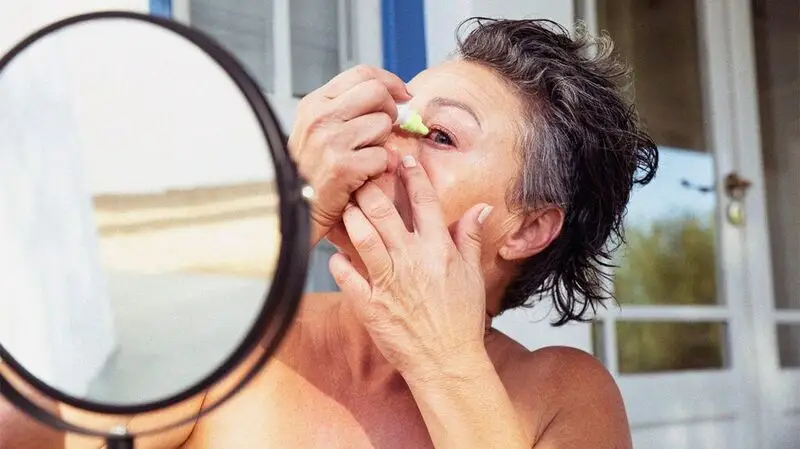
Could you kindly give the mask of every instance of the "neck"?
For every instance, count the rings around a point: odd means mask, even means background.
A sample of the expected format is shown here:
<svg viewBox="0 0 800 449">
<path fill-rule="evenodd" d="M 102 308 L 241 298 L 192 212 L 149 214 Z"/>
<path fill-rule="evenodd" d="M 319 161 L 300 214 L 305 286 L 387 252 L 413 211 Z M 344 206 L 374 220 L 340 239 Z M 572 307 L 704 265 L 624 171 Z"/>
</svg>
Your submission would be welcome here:
<svg viewBox="0 0 800 449">
<path fill-rule="evenodd" d="M 353 383 L 375 387 L 379 387 L 403 381 L 397 371 L 385 358 L 373 342 L 367 330 L 361 323 L 354 308 L 347 297 L 339 292 L 337 301 L 325 318 L 325 343 L 331 358 L 335 361 L 340 360 L 345 367 Z"/>
<path fill-rule="evenodd" d="M 513 280 L 519 268 L 517 265 L 501 259 L 498 257 L 489 264 L 483 266 L 486 291 L 486 306 L 487 314 L 493 317 L 499 315 L 501 307 L 502 300 L 507 288 Z"/>
</svg>

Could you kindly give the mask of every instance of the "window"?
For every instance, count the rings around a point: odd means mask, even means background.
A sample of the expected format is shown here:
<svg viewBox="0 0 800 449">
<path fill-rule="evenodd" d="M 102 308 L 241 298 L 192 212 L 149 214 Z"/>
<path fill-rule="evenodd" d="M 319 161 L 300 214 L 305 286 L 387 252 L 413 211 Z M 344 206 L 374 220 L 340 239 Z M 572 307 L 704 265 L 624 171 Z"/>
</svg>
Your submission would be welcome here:
<svg viewBox="0 0 800 449">
<path fill-rule="evenodd" d="M 352 32 L 346 19 L 350 14 L 352 6 L 351 1 L 338 2 L 329 0 L 292 0 L 290 4 L 290 19 L 292 74 L 292 91 L 295 96 L 301 97 L 321 86 L 345 68 L 346 58 L 348 51 L 342 51 L 343 47 L 351 49 Z"/>
<path fill-rule="evenodd" d="M 239 59 L 265 92 L 281 96 L 301 97 L 322 85 L 341 71 L 354 64 L 359 55 L 355 43 L 356 34 L 355 21 L 357 0 L 176 0 L 173 8 L 175 17 L 210 35 Z"/>
<path fill-rule="evenodd" d="M 191 25 L 207 33 L 216 39 L 237 57 L 265 91 L 274 92 L 274 74 L 275 62 L 273 40 L 274 2 L 269 0 L 190 0 L 189 21 Z"/>
<path fill-rule="evenodd" d="M 660 373 L 681 371 L 722 370 L 730 367 L 729 314 L 724 293 L 719 286 L 718 262 L 720 257 L 718 242 L 715 151 L 709 142 L 701 72 L 702 62 L 697 6 L 693 0 L 679 0 L 666 2 L 621 2 L 598 0 L 595 7 L 578 10 L 591 15 L 597 29 L 609 32 L 615 43 L 615 51 L 634 68 L 636 76 L 629 92 L 634 95 L 641 116 L 659 147 L 660 155 L 658 177 L 644 189 L 633 191 L 625 223 L 627 242 L 617 253 L 612 288 L 622 307 L 621 313 L 596 321 L 593 335 L 596 352 L 617 374 Z"/>
</svg>

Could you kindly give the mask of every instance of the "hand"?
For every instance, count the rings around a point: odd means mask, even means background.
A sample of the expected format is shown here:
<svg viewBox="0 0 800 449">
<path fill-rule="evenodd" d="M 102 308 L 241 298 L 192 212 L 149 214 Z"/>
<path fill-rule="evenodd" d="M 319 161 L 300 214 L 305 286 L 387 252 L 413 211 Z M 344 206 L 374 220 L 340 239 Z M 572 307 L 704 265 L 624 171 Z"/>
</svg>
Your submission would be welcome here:
<svg viewBox="0 0 800 449">
<path fill-rule="evenodd" d="M 375 184 L 368 182 L 354 194 L 357 206 L 349 205 L 344 212 L 343 221 L 349 236 L 368 272 L 368 278 L 363 277 L 341 253 L 331 257 L 330 269 L 339 287 L 354 302 L 360 318 L 380 351 L 408 381 L 410 377 L 417 379 L 433 373 L 473 350 L 483 350 L 484 324 L 486 307 L 481 265 L 481 227 L 491 208 L 482 203 L 468 210 L 457 224 L 451 237 L 436 192 L 423 168 L 407 157 L 400 171 L 410 199 L 414 231 L 408 230 L 393 203 Z"/>
<path fill-rule="evenodd" d="M 312 245 L 325 236 L 333 225 L 340 221 L 342 212 L 352 193 L 372 177 L 380 175 L 387 169 L 388 155 L 382 146 L 390 135 L 397 115 L 396 102 L 410 99 L 404 83 L 398 76 L 384 70 L 365 66 L 357 66 L 337 76 L 325 85 L 303 98 L 298 107 L 298 114 L 289 141 L 289 150 L 301 174 L 314 189 L 315 197 L 311 209 L 313 222 Z"/>
</svg>

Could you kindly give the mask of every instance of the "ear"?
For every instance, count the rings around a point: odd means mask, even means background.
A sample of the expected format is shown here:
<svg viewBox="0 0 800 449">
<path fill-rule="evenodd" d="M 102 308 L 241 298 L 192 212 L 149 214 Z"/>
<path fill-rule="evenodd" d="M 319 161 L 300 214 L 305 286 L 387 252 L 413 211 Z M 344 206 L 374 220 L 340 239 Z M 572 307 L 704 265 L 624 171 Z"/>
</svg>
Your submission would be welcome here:
<svg viewBox="0 0 800 449">
<path fill-rule="evenodd" d="M 518 221 L 518 225 L 507 234 L 503 243 L 499 250 L 499 254 L 503 259 L 511 261 L 529 258 L 541 252 L 560 234 L 564 219 L 564 213 L 562 208 L 555 206 L 545 206 L 529 213 Z"/>
</svg>

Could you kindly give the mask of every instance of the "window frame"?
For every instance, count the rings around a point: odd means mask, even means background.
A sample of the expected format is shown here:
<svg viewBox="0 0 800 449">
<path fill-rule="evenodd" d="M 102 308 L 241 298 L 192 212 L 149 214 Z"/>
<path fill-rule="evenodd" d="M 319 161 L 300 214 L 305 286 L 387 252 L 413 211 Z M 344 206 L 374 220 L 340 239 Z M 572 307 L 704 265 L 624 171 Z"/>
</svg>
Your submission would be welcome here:
<svg viewBox="0 0 800 449">
<path fill-rule="evenodd" d="M 336 0 L 338 4 L 339 18 L 339 29 L 344 31 L 339 38 L 340 67 L 344 70 L 359 64 L 382 66 L 382 54 L 381 41 L 382 37 L 381 0 Z M 293 94 L 292 82 L 290 8 L 290 0 L 274 0 L 274 47 L 275 67 L 273 83 L 274 92 L 263 92 L 273 107 L 286 133 L 296 120 L 296 111 L 300 98 Z M 191 26 L 190 16 L 191 0 L 173 0 L 172 10 L 173 19 L 184 24 Z"/>
</svg>

